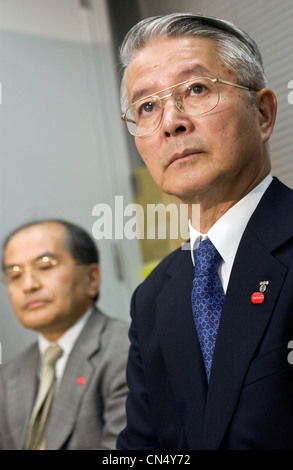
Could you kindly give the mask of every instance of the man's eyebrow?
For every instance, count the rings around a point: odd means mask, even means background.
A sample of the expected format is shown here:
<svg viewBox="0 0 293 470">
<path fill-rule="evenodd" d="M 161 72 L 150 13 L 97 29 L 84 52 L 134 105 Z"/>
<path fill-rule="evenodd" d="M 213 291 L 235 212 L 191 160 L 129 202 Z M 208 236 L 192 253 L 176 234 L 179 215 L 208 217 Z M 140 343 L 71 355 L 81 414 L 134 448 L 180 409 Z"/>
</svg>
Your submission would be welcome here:
<svg viewBox="0 0 293 470">
<path fill-rule="evenodd" d="M 56 253 L 48 251 L 47 251 L 36 257 L 33 261 L 38 261 L 45 257 L 54 258 L 56 259 L 60 257 L 56 254 Z"/>
<path fill-rule="evenodd" d="M 178 75 L 178 79 L 177 83 L 180 83 L 182 81 L 190 79 L 188 78 L 204 76 L 211 73 L 209 71 L 206 67 L 200 65 L 198 65 L 182 70 Z M 150 88 L 142 88 L 144 89 L 137 90 L 132 97 L 131 103 L 133 104 L 134 103 L 144 97 L 146 97 L 150 96 L 159 92 L 161 90 L 157 90 L 153 92 Z"/>
<path fill-rule="evenodd" d="M 31 262 L 33 263 L 38 261 L 45 257 L 48 257 L 57 259 L 58 257 L 59 256 L 55 253 L 48 251 L 41 254 L 34 258 Z M 3 269 L 8 270 L 6 269 L 10 269 L 16 266 L 21 266 L 21 264 L 17 263 L 13 263 L 8 265 L 4 264 L 3 267 Z"/>
<path fill-rule="evenodd" d="M 135 103 L 137 101 L 141 98 L 146 97 L 152 94 L 149 89 L 146 88 L 136 91 L 132 97 L 131 104 Z"/>
</svg>

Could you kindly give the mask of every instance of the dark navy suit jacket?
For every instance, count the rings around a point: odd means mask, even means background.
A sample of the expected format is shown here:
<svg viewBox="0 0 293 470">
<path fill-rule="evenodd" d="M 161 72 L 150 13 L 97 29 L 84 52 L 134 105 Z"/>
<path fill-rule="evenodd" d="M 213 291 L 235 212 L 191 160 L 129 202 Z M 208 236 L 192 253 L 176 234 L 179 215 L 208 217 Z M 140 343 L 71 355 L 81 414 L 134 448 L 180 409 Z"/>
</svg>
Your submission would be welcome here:
<svg viewBox="0 0 293 470">
<path fill-rule="evenodd" d="M 131 344 L 127 370 L 130 391 L 127 403 L 127 427 L 120 433 L 117 443 L 117 449 L 189 450 L 204 449 L 243 449 L 266 450 L 276 449 L 293 450 L 293 366 L 288 359 L 290 351 L 288 344 L 293 338 L 293 191 L 274 178 L 248 223 L 238 249 L 231 274 L 217 337 L 210 380 L 207 384 L 202 357 L 191 311 L 191 293 L 193 274 L 193 267 L 189 250 L 177 250 L 164 259 L 159 265 L 137 289 L 132 299 L 130 336 Z M 255 304 L 251 301 L 252 293 L 259 291 L 260 281 L 269 281 L 263 303 Z"/>
</svg>

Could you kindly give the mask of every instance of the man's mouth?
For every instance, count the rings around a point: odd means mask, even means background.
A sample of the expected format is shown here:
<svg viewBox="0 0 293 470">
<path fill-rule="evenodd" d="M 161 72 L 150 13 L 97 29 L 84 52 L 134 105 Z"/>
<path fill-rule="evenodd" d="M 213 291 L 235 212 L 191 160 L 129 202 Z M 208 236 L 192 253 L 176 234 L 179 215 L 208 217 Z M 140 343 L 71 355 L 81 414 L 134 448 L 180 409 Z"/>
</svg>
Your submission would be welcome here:
<svg viewBox="0 0 293 470">
<path fill-rule="evenodd" d="M 187 149 L 180 153 L 178 152 L 172 155 L 172 156 L 169 161 L 169 165 L 177 161 L 186 160 L 190 159 L 199 154 L 203 153 L 201 150 L 197 149 Z"/>
<path fill-rule="evenodd" d="M 25 304 L 25 309 L 27 310 L 31 310 L 39 308 L 47 304 L 48 302 L 47 300 L 43 299 L 34 299 L 27 301 Z"/>
</svg>

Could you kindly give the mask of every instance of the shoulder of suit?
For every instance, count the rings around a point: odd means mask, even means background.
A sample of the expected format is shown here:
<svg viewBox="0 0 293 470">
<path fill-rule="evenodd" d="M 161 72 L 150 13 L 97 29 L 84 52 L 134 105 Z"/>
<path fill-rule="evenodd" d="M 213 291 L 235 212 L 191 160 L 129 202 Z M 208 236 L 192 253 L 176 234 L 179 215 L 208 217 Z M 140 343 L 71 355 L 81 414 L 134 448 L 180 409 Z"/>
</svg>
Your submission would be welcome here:
<svg viewBox="0 0 293 470">
<path fill-rule="evenodd" d="M 39 355 L 39 351 L 37 342 L 35 342 L 24 350 L 16 355 L 16 356 L 0 366 L 0 373 L 8 373 L 12 371 L 16 371 L 13 373 L 17 373 L 17 370 L 24 367 L 24 364 L 29 362 L 33 360 L 33 359 L 37 359 Z"/>
<path fill-rule="evenodd" d="M 92 318 L 99 318 L 104 324 L 104 330 L 106 329 L 110 330 L 123 331 L 128 328 L 128 323 L 124 320 L 119 318 L 113 317 L 103 312 L 99 307 L 95 306 L 93 310 L 93 313 L 94 317 Z"/>
<path fill-rule="evenodd" d="M 100 325 L 99 341 L 100 347 L 108 357 L 115 357 L 121 355 L 121 360 L 124 360 L 125 355 L 128 354 L 129 344 L 128 332 L 129 330 L 129 322 L 124 321 L 124 320 L 112 317 L 106 314 L 97 307 L 95 307 L 92 314 L 92 319 L 97 319 Z M 92 330 L 95 330 L 95 327 L 93 326 Z"/>
<path fill-rule="evenodd" d="M 159 262 L 157 266 L 153 269 L 143 282 L 138 286 L 135 292 L 139 290 L 140 292 L 144 291 L 151 292 L 155 295 L 160 291 L 161 287 L 171 275 L 177 271 L 182 262 L 192 263 L 190 251 L 188 242 L 185 247 L 179 248 L 169 254 L 163 259 Z"/>
</svg>

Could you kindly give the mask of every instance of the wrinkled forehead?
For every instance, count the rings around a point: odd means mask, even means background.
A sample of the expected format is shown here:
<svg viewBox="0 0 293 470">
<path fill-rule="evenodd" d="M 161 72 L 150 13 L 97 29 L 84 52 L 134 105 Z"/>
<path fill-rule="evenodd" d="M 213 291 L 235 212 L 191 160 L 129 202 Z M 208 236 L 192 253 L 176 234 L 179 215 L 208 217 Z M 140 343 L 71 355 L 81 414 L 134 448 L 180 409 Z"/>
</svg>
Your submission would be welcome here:
<svg viewBox="0 0 293 470">
<path fill-rule="evenodd" d="M 126 76 L 127 86 L 127 94 L 128 102 L 132 103 L 143 97 L 162 89 L 195 76 L 207 76 L 214 77 L 223 66 L 222 61 L 214 40 L 209 38 L 193 37 L 183 37 L 177 38 L 161 37 L 150 40 L 140 49 L 136 53 L 133 57 L 128 67 Z"/>
</svg>

